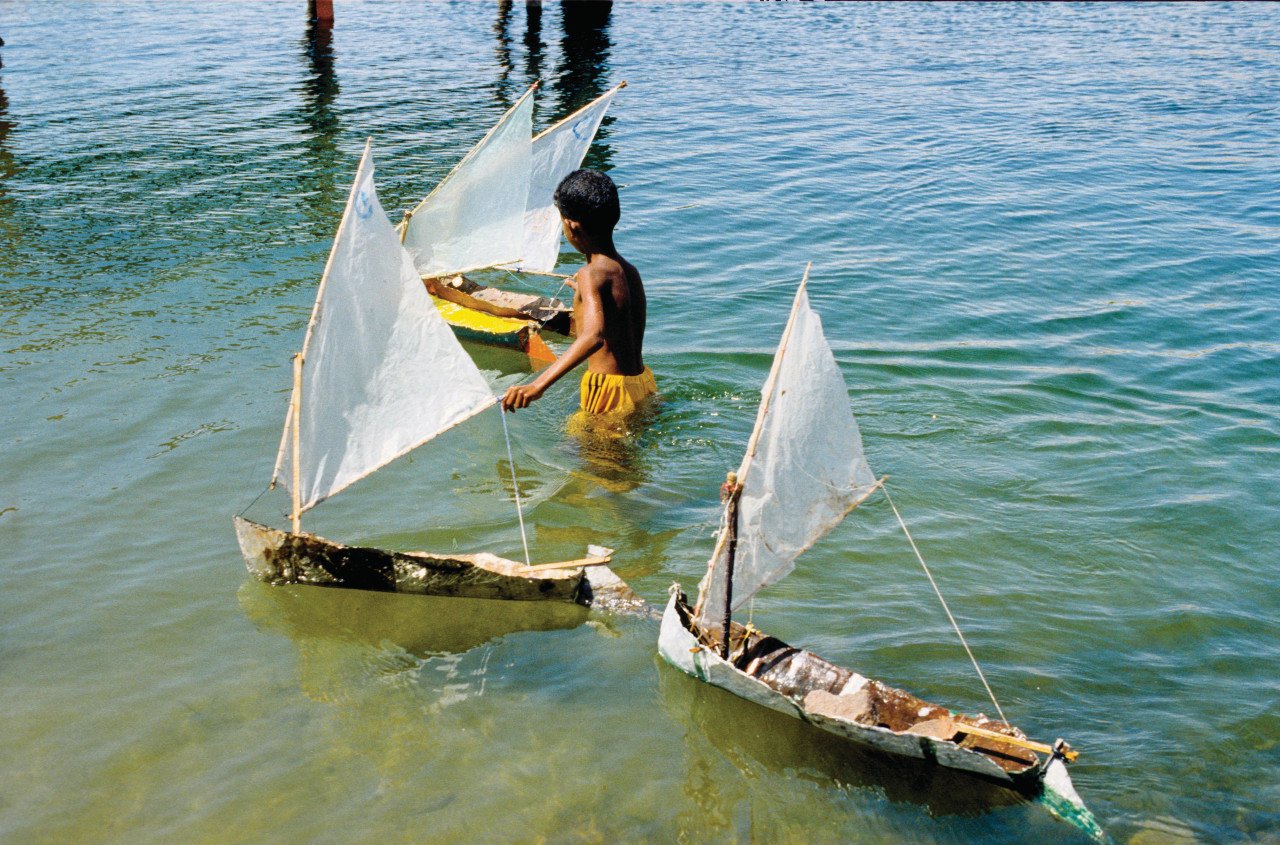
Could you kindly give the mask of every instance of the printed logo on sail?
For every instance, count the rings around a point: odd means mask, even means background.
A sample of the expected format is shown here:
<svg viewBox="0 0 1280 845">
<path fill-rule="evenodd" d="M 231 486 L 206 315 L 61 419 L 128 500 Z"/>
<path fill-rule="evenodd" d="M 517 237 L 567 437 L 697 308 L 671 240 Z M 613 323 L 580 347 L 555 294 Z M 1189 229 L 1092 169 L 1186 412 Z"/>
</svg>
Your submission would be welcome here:
<svg viewBox="0 0 1280 845">
<path fill-rule="evenodd" d="M 587 129 L 590 119 L 588 118 L 583 118 L 571 126 L 571 131 L 575 138 L 582 140 L 588 137 L 587 133 Z"/>
<path fill-rule="evenodd" d="M 368 219 L 372 213 L 373 209 L 372 201 L 367 191 L 362 189 L 358 193 L 355 201 L 354 208 L 356 214 L 359 219 L 364 220 Z"/>
</svg>

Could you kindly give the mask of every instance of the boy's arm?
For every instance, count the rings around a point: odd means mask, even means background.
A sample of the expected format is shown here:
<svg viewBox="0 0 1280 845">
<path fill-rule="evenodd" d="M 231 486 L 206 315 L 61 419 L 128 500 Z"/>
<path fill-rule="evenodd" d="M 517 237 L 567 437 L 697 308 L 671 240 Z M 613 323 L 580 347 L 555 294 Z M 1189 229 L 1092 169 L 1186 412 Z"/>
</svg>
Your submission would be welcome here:
<svg viewBox="0 0 1280 845">
<path fill-rule="evenodd" d="M 602 273 L 598 275 L 588 269 L 578 286 L 579 295 L 581 299 L 581 318 L 577 336 L 568 350 L 529 385 L 509 387 L 500 401 L 504 410 L 512 411 L 526 407 L 532 402 L 541 397 L 546 390 L 563 376 L 602 347 L 604 343 L 604 313 L 599 292 L 605 279 Z"/>
</svg>

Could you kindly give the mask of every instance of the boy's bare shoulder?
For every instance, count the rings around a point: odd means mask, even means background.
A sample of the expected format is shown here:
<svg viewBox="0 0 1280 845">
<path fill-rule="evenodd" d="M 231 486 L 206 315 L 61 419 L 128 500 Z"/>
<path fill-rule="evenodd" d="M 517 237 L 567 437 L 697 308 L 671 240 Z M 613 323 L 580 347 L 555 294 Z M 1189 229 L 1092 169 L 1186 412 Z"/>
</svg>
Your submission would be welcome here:
<svg viewBox="0 0 1280 845">
<path fill-rule="evenodd" d="M 625 279 L 635 270 L 625 260 L 621 261 L 603 257 L 586 265 L 580 270 L 579 281 L 598 287 Z"/>
</svg>

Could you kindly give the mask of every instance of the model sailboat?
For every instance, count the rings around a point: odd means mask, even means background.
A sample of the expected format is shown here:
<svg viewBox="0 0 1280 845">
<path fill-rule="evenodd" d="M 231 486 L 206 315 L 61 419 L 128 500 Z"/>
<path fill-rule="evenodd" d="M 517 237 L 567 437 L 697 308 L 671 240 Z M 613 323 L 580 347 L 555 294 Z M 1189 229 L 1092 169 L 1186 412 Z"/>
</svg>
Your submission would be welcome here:
<svg viewBox="0 0 1280 845">
<path fill-rule="evenodd" d="M 797 717 L 839 737 L 893 754 L 922 759 L 979 776 L 1042 799 L 1051 811 L 1099 839 L 1103 833 L 1073 788 L 1064 763 L 1078 756 L 1060 740 L 1052 746 L 1029 741 L 1023 733 L 1004 721 L 958 714 L 829 662 L 731 620 L 731 614 L 763 588 L 790 573 L 796 559 L 884 483 L 872 474 L 864 455 L 859 430 L 849 407 L 847 388 L 806 294 L 807 269 L 763 390 L 757 421 L 742 463 L 723 488 L 726 505 L 723 526 L 693 608 L 675 585 L 661 624 L 659 651 L 667 662 L 690 675 L 766 707 Z"/>
<path fill-rule="evenodd" d="M 495 126 L 417 206 L 407 213 L 400 229 L 404 245 L 443 316 L 460 338 L 515 348 L 542 362 L 554 359 L 537 333 L 542 325 L 563 334 L 569 334 L 569 308 L 556 299 L 480 286 L 463 274 L 494 268 L 549 275 L 558 262 L 561 233 L 560 219 L 552 199 L 555 188 L 564 177 L 580 166 L 616 93 L 627 84 L 622 83 L 536 136 L 531 135 L 535 83 L 503 116 Z"/>
<path fill-rule="evenodd" d="M 374 186 L 371 148 L 367 143 L 320 285 L 301 353 L 294 358 L 294 386 L 271 484 L 282 483 L 291 491 L 291 531 L 281 531 L 236 516 L 235 526 L 247 567 L 257 579 L 274 583 L 300 583 L 413 593 L 484 598 L 558 600 L 593 605 L 640 602 L 608 568 L 608 549 L 574 561 L 536 566 L 525 565 L 490 554 L 436 554 L 349 547 L 300 530 L 302 513 L 496 403 L 492 389 L 435 308 L 381 205 Z"/>
</svg>

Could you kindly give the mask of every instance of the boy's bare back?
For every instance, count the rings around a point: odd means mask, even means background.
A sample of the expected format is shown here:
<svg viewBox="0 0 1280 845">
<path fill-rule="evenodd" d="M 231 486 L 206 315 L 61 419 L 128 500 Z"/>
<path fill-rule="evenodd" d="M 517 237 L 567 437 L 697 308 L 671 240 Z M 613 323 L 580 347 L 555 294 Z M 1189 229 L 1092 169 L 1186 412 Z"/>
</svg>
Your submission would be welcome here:
<svg viewBox="0 0 1280 845">
<path fill-rule="evenodd" d="M 637 375 L 643 371 L 643 342 L 646 323 L 646 298 L 641 277 L 636 268 L 620 256 L 595 255 L 577 274 L 577 290 L 574 300 L 574 321 L 578 332 L 598 330 L 602 336 L 602 345 L 588 357 L 587 368 L 589 372 L 623 375 Z M 598 329 L 593 324 L 598 321 Z"/>
</svg>

